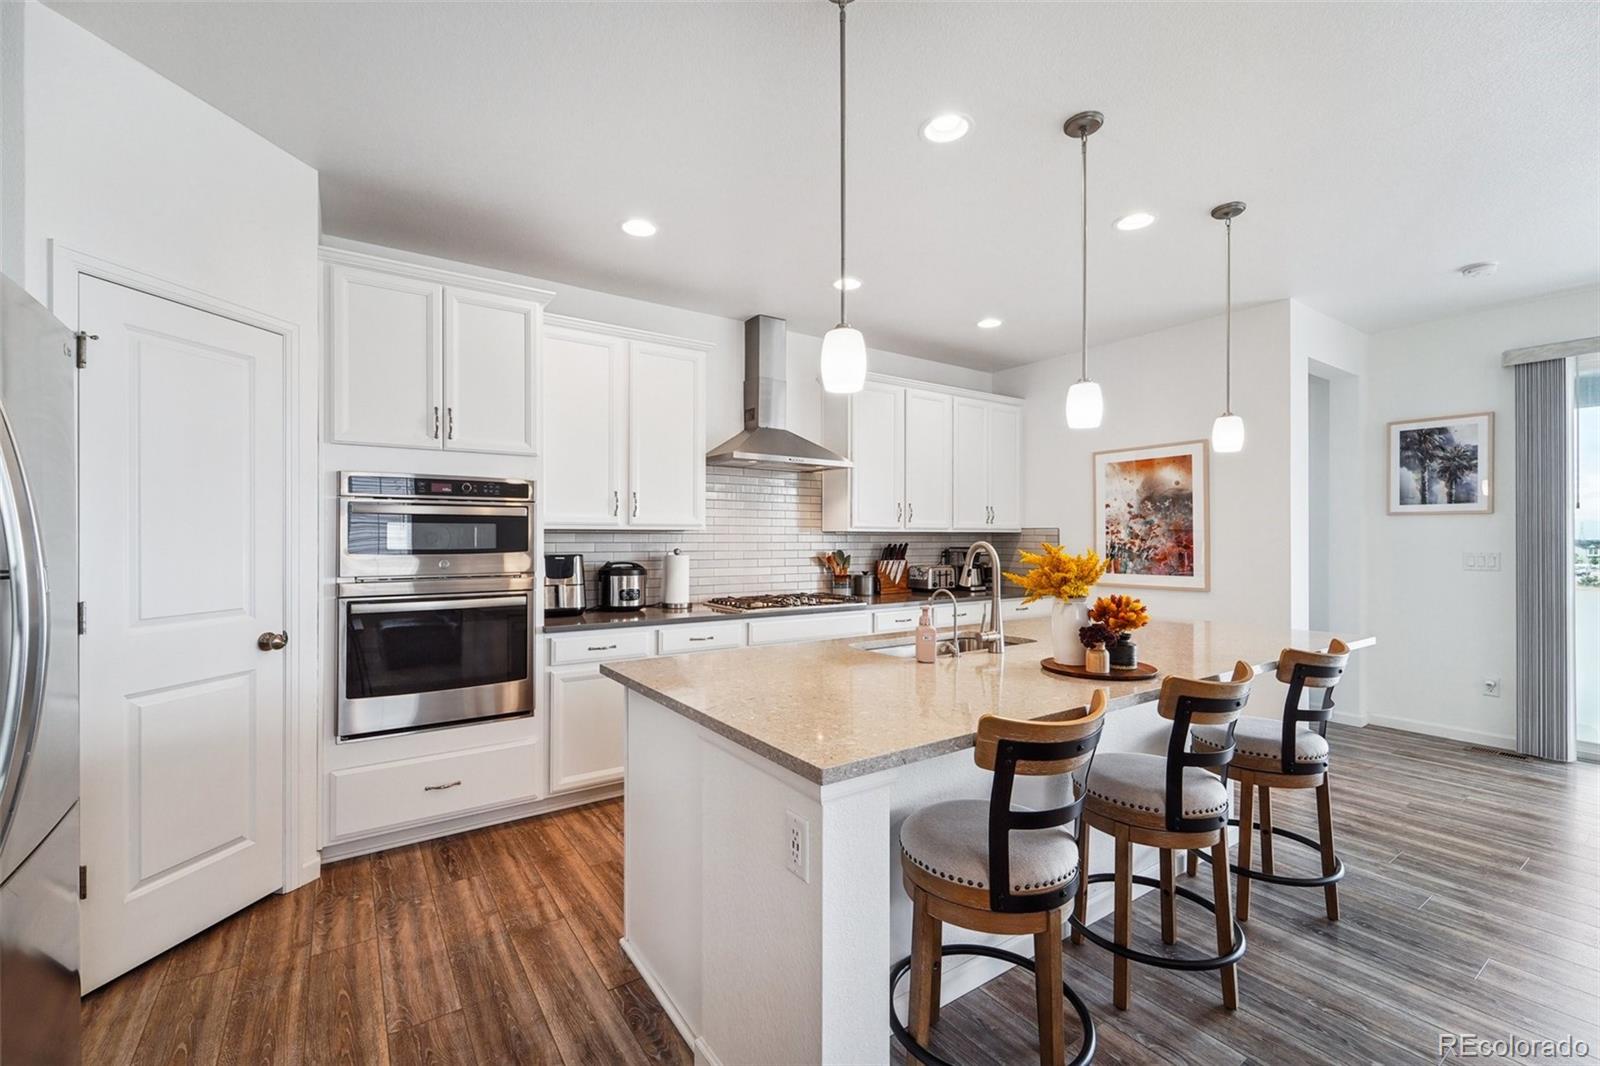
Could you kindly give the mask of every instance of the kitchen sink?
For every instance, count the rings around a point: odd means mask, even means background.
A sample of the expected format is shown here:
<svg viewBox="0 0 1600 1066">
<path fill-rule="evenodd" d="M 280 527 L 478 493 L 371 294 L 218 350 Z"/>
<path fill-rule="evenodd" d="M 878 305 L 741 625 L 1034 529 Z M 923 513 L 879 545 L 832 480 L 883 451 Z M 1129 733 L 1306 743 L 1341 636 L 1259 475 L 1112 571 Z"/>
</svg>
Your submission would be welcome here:
<svg viewBox="0 0 1600 1066">
<path fill-rule="evenodd" d="M 864 642 L 851 645 L 857 649 L 899 658 L 915 658 L 917 641 L 913 638 L 888 643 Z M 988 647 L 977 634 L 964 633 L 956 638 L 957 645 L 963 653 L 985 653 Z M 1008 647 L 1018 645 L 1036 643 L 1032 638 L 1006 636 L 1003 644 Z M 939 641 L 939 656 L 949 656 L 953 654 L 948 636 L 942 636 Z"/>
</svg>

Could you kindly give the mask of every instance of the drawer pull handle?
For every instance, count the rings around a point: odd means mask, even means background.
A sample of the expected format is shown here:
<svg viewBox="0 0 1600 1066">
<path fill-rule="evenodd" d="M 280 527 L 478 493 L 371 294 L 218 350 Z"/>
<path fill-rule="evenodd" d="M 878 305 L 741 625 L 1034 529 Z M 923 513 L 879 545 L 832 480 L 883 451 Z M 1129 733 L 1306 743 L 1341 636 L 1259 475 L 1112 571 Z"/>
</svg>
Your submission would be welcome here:
<svg viewBox="0 0 1600 1066">
<path fill-rule="evenodd" d="M 448 783 L 424 786 L 424 791 L 441 791 L 450 789 L 462 785 L 462 780 L 456 780 Z"/>
<path fill-rule="evenodd" d="M 594 652 L 618 649 L 616 644 L 608 644 L 610 645 L 596 646 L 588 646 L 586 650 Z"/>
<path fill-rule="evenodd" d="M 717 638 L 714 636 L 702 636 L 698 637 L 692 636 L 688 638 L 691 642 L 706 642 L 713 641 Z"/>
</svg>

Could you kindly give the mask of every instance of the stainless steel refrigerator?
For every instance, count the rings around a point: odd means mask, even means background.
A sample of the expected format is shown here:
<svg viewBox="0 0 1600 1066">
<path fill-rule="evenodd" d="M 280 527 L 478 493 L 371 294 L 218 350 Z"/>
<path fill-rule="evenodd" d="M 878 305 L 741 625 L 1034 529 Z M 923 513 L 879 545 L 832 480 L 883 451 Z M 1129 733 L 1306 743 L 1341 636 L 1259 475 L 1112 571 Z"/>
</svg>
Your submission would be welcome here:
<svg viewBox="0 0 1600 1066">
<path fill-rule="evenodd" d="M 74 335 L 11 279 L 0 276 L 0 686 L 0 966 L 0 1063 L 5 1066 L 75 1064 L 79 1061 L 78 902 L 79 839 L 78 818 L 79 774 L 76 356 Z"/>
</svg>

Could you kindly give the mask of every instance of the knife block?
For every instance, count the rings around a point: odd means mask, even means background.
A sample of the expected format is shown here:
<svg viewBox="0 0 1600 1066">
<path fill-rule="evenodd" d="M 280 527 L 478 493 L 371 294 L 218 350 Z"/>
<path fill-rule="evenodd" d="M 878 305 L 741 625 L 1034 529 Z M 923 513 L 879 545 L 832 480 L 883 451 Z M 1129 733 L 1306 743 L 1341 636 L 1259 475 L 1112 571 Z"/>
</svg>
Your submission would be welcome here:
<svg viewBox="0 0 1600 1066">
<path fill-rule="evenodd" d="M 908 594 L 908 563 L 904 560 L 887 560 L 877 562 L 880 595 Z"/>
</svg>

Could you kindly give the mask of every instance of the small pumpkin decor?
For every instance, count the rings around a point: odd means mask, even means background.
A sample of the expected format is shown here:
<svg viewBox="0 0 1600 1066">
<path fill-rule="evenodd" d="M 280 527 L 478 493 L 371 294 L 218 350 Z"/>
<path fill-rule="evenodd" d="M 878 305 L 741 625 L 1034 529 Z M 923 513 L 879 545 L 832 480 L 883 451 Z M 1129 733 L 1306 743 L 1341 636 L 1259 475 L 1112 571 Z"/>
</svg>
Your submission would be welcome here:
<svg viewBox="0 0 1600 1066">
<path fill-rule="evenodd" d="M 1109 645 L 1110 666 L 1114 669 L 1131 669 L 1138 666 L 1138 649 L 1131 635 L 1137 630 L 1147 625 L 1150 619 L 1145 605 L 1137 598 L 1125 595 L 1112 595 L 1098 598 L 1089 612 L 1089 618 L 1109 630 L 1117 638 Z"/>
<path fill-rule="evenodd" d="M 1079 639 L 1085 650 L 1084 668 L 1089 672 L 1103 674 L 1110 673 L 1109 647 L 1117 640 L 1117 634 L 1103 623 L 1096 622 L 1079 629 Z"/>
<path fill-rule="evenodd" d="M 1105 566 L 1100 556 L 1091 549 L 1079 555 L 1068 554 L 1063 546 L 1041 543 L 1041 552 L 1020 551 L 1020 560 L 1034 568 L 1024 574 L 1004 572 L 1003 578 L 1025 589 L 1024 605 L 1046 597 L 1052 598 L 1052 656 L 1059 664 L 1080 666 L 1084 664 L 1084 647 L 1077 638 L 1077 632 L 1088 620 L 1085 604 L 1089 594 L 1105 572 Z"/>
</svg>

